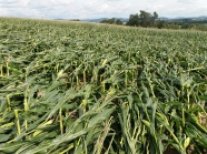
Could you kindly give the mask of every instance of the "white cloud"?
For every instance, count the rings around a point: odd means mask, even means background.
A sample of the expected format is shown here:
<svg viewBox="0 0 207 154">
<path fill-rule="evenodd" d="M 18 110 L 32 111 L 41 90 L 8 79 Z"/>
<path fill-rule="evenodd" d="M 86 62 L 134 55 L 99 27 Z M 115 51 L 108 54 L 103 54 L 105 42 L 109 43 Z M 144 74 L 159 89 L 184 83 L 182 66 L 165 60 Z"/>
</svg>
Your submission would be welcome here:
<svg viewBox="0 0 207 154">
<path fill-rule="evenodd" d="M 24 17 L 47 18 L 87 18 L 110 17 L 128 17 L 130 13 L 135 13 L 141 10 L 153 11 L 157 11 L 160 16 L 174 17 L 181 16 L 194 16 L 207 15 L 207 1 L 205 0 L 155 0 L 139 0 L 141 1 L 135 0 L 87 0 L 89 1 L 83 0 L 0 0 L 0 16 L 15 16 Z"/>
</svg>

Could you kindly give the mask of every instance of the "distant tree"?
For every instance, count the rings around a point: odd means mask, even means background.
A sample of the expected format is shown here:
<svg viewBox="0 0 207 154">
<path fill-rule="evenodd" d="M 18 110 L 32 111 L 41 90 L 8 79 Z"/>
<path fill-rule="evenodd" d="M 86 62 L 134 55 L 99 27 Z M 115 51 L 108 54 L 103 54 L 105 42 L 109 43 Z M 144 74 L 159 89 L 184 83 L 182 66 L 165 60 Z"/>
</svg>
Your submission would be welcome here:
<svg viewBox="0 0 207 154">
<path fill-rule="evenodd" d="M 149 27 L 153 27 L 171 29 L 195 29 L 205 31 L 207 31 L 207 19 L 202 21 L 196 21 L 190 18 L 173 20 L 168 20 L 159 18 L 159 16 L 157 12 L 155 12 L 151 13 L 143 10 L 140 10 L 140 12 L 135 14 L 131 14 L 129 17 L 128 21 L 126 24 L 126 25 L 131 26 L 136 26 Z"/>
<path fill-rule="evenodd" d="M 165 27 L 165 22 L 162 20 L 158 20 L 156 23 L 156 27 L 160 29 Z"/>
<path fill-rule="evenodd" d="M 111 19 L 105 19 L 101 21 L 100 22 L 100 23 L 104 23 L 111 24 Z"/>
<path fill-rule="evenodd" d="M 140 25 L 144 27 L 146 27 L 150 26 L 152 17 L 151 14 L 145 11 L 141 10 L 140 13 L 139 17 L 140 19 Z"/>
<path fill-rule="evenodd" d="M 123 25 L 123 22 L 119 19 L 117 19 L 115 23 L 118 25 Z"/>
<path fill-rule="evenodd" d="M 143 10 L 140 10 L 140 14 L 136 13 L 138 14 L 134 14 L 130 15 L 129 20 L 127 24 L 127 25 L 134 26 L 140 26 L 145 27 L 154 26 L 155 24 L 155 22 L 158 17 L 158 16 L 157 12 L 155 12 L 152 14 Z"/>
<path fill-rule="evenodd" d="M 71 19 L 71 21 L 80 21 L 80 19 Z"/>
<path fill-rule="evenodd" d="M 155 20 L 159 18 L 157 17 L 159 17 L 157 12 L 153 12 L 153 16 Z"/>
<path fill-rule="evenodd" d="M 140 22 L 139 16 L 138 13 L 136 14 L 131 14 L 127 23 L 127 25 L 132 26 L 139 26 Z"/>
<path fill-rule="evenodd" d="M 122 25 L 123 23 L 120 19 L 112 18 L 110 19 L 105 19 L 100 22 L 101 23 L 113 24 Z"/>
</svg>

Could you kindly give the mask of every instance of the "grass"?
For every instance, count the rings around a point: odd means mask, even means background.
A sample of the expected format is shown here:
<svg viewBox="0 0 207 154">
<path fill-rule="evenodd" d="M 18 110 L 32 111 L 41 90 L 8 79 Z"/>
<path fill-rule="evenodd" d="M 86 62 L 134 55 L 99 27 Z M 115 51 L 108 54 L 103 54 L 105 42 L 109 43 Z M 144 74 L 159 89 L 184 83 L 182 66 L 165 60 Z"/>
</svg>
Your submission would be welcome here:
<svg viewBox="0 0 207 154">
<path fill-rule="evenodd" d="M 89 24 L 85 23 L 11 19 L 1 18 L 0 23 L 0 153 L 33 154 L 49 153 L 56 154 L 84 153 L 105 154 L 144 153 L 148 154 L 163 153 L 200 154 L 207 153 L 207 73 L 207 33 L 195 31 L 184 31 L 131 28 L 116 26 Z"/>
</svg>

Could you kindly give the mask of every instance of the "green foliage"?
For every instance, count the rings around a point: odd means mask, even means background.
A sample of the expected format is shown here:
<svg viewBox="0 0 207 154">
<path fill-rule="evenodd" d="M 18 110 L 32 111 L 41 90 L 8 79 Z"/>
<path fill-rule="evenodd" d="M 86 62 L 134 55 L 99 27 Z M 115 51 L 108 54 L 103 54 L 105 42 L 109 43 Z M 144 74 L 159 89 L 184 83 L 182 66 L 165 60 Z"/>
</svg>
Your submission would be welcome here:
<svg viewBox="0 0 207 154">
<path fill-rule="evenodd" d="M 123 25 L 123 23 L 120 19 L 112 18 L 110 19 L 105 19 L 100 22 L 101 23 L 112 24 Z"/>
<path fill-rule="evenodd" d="M 127 23 L 127 25 L 132 26 L 138 26 L 147 27 L 151 27 L 155 25 L 155 21 L 158 17 L 158 14 L 155 12 L 152 14 L 148 12 L 141 10 L 139 15 L 138 13 L 136 14 L 134 14 L 130 15 L 129 20 Z"/>
<path fill-rule="evenodd" d="M 157 12 L 153 12 L 153 14 L 150 13 L 146 11 L 141 10 L 140 13 L 135 14 L 131 14 L 127 23 L 126 24 L 126 25 L 131 26 L 148 27 L 153 27 L 161 29 L 161 28 L 170 29 L 192 29 L 204 31 L 207 31 L 207 28 L 206 21 L 196 21 L 192 19 L 168 19 L 170 20 L 159 19 L 159 16 Z"/>
<path fill-rule="evenodd" d="M 136 26 L 140 25 L 139 15 L 137 14 L 132 14 L 131 16 L 130 14 L 129 21 L 128 20 L 127 25 L 132 26 Z"/>
<path fill-rule="evenodd" d="M 20 154 L 49 154 L 96 153 L 100 154 L 104 153 L 137 154 L 141 153 L 152 154 L 158 154 L 174 152 L 185 154 L 206 154 L 207 144 L 207 57 L 206 50 L 207 32 L 189 31 L 142 29 L 120 26 L 85 24 L 76 22 L 9 19 L 0 19 L 0 154 L 7 154 L 13 153 Z"/>
</svg>

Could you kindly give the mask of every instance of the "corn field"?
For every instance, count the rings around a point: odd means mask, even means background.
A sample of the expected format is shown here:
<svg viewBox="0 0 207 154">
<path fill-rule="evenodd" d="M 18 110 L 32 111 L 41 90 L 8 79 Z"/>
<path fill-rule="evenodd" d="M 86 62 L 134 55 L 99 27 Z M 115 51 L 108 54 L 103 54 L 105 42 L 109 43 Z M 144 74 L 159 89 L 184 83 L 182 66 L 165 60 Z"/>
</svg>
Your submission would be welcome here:
<svg viewBox="0 0 207 154">
<path fill-rule="evenodd" d="M 60 21 L 46 21 L 22 19 L 12 19 L 0 18 L 0 154 L 125 154 L 207 154 L 207 148 L 207 33 L 189 30 L 184 31 L 147 29 L 141 28 L 129 28 L 122 26 L 116 26 Z"/>
</svg>

